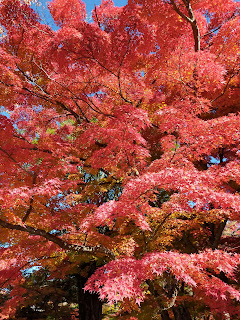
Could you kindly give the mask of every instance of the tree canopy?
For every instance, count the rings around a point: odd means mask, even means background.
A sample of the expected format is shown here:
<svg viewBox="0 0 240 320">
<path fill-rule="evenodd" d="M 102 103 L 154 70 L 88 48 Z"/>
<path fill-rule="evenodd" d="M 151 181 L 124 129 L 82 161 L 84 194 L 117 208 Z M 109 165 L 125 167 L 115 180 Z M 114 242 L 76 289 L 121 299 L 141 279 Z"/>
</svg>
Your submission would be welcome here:
<svg viewBox="0 0 240 320">
<path fill-rule="evenodd" d="M 115 316 L 119 319 L 160 319 L 165 320 L 218 319 L 240 319 L 239 265 L 240 183 L 240 2 L 230 0 L 128 0 L 128 4 L 117 8 L 111 0 L 105 0 L 92 11 L 92 19 L 87 18 L 85 3 L 80 0 L 53 0 L 47 5 L 55 24 L 51 28 L 32 7 L 31 1 L 1 0 L 0 5 L 0 103 L 1 107 L 0 124 L 0 243 L 1 319 L 25 319 L 34 308 L 48 312 L 52 307 L 61 309 L 55 319 L 65 319 L 66 314 L 71 314 L 72 319 L 93 320 L 101 319 L 101 303 L 115 305 Z M 67 282 L 78 297 L 69 300 L 66 290 Z M 56 300 L 52 294 L 51 283 L 59 287 Z M 36 299 L 36 291 L 42 300 L 40 305 Z M 66 300 L 58 300 L 62 293 Z"/>
</svg>

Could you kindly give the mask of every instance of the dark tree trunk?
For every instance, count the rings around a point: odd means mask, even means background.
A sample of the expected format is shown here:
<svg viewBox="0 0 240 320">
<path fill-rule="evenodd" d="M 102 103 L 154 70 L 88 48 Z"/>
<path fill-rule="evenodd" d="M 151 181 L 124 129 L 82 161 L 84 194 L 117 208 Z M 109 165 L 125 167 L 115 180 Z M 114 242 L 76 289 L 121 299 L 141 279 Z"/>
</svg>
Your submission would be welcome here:
<svg viewBox="0 0 240 320">
<path fill-rule="evenodd" d="M 172 308 L 174 315 L 175 320 L 192 320 L 191 316 L 187 308 L 184 305 L 180 305 Z"/>
<path fill-rule="evenodd" d="M 164 320 L 171 320 L 171 318 L 170 318 L 167 310 L 163 310 L 161 313 L 161 319 Z"/>
<path fill-rule="evenodd" d="M 99 298 L 98 294 L 85 291 L 83 289 L 88 278 L 93 274 L 96 269 L 96 265 L 92 264 L 88 273 L 88 277 L 84 277 L 79 274 L 76 275 L 77 284 L 78 290 L 78 297 L 79 313 L 79 317 L 78 315 L 79 320 L 101 320 L 102 318 L 102 302 Z"/>
</svg>

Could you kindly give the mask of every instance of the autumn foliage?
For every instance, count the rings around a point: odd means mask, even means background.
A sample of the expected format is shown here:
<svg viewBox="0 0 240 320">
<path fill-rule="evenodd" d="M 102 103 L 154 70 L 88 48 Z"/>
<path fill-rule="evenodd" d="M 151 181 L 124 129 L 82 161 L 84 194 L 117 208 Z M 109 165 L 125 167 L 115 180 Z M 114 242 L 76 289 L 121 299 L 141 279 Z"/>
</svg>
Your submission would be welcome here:
<svg viewBox="0 0 240 320">
<path fill-rule="evenodd" d="M 98 294 L 101 302 L 117 305 L 115 316 L 119 319 L 160 319 L 164 320 L 215 319 L 240 319 L 239 252 L 240 199 L 240 3 L 232 0 L 131 0 L 124 7 L 115 7 L 112 0 L 105 0 L 92 11 L 92 20 L 86 19 L 85 3 L 80 0 L 53 0 L 48 6 L 56 26 L 52 27 L 44 23 L 28 2 L 16 0 L 2 0 L 0 4 L 1 37 L 0 42 L 0 103 L 2 112 L 0 118 L 0 242 L 1 319 L 20 319 L 20 310 L 34 304 L 31 291 L 33 284 L 23 272 L 31 268 L 33 274 L 46 270 L 48 279 L 63 279 L 78 274 L 88 282 L 82 282 L 82 290 Z M 72 319 L 84 319 L 79 306 L 72 309 Z"/>
</svg>

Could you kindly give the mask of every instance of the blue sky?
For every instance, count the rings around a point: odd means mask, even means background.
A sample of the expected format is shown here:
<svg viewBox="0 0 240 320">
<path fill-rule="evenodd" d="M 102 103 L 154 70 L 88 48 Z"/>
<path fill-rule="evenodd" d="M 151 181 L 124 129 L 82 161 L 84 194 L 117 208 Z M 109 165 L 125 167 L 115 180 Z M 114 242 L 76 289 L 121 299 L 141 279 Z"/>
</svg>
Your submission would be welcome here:
<svg viewBox="0 0 240 320">
<path fill-rule="evenodd" d="M 49 12 L 47 8 L 47 4 L 51 2 L 51 0 L 37 0 L 39 1 L 41 5 L 40 7 L 36 7 L 34 4 L 32 5 L 33 9 L 37 11 L 40 15 L 43 20 L 43 23 L 47 23 L 48 24 L 54 29 L 57 27 L 55 26 L 54 25 L 52 19 Z M 95 6 L 99 5 L 103 1 L 99 0 L 81 0 L 86 3 L 86 8 L 88 16 L 90 15 Z M 127 4 L 128 0 L 113 0 L 115 6 L 123 6 Z"/>
<path fill-rule="evenodd" d="M 97 5 L 101 4 L 102 0 L 83 0 L 81 1 L 85 2 L 88 15 L 90 15 L 91 11 L 94 9 L 95 5 Z M 47 22 L 51 22 L 49 20 L 49 13 L 47 9 L 43 10 L 39 9 L 41 10 L 37 10 L 43 18 L 44 15 Z M 128 0 L 113 0 L 115 6 L 123 6 L 127 4 Z M 38 0 L 44 5 L 45 9 L 47 7 L 47 3 L 51 2 L 51 0 Z M 236 2 L 240 2 L 240 0 L 235 0 Z M 33 7 L 35 7 L 34 4 Z"/>
<path fill-rule="evenodd" d="M 92 11 L 93 10 L 95 5 L 99 5 L 101 2 L 101 0 L 84 0 L 86 1 L 82 0 L 85 2 L 87 11 L 88 13 Z M 113 0 L 115 5 L 118 6 L 123 6 L 127 4 L 127 0 Z"/>
</svg>

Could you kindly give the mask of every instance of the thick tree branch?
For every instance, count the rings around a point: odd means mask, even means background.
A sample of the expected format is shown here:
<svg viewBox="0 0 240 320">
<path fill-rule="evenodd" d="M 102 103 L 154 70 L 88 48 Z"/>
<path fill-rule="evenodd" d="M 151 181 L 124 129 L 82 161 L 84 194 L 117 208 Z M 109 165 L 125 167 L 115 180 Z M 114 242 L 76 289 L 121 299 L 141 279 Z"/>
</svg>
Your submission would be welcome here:
<svg viewBox="0 0 240 320">
<path fill-rule="evenodd" d="M 196 52 L 200 51 L 200 34 L 196 20 L 194 19 L 193 23 L 191 23 L 191 25 L 193 33 L 195 45 L 194 47 L 195 51 Z"/>
<path fill-rule="evenodd" d="M 189 23 L 190 23 L 192 28 L 194 40 L 194 46 L 195 52 L 198 52 L 200 49 L 200 34 L 196 19 L 195 18 L 190 2 L 190 0 L 183 0 L 183 2 L 187 10 L 189 16 L 187 16 L 181 11 L 177 5 L 176 6 L 175 0 L 170 0 L 174 10 L 185 20 Z"/>
<path fill-rule="evenodd" d="M 77 245 L 73 244 L 70 244 L 62 239 L 44 230 L 36 228 L 26 225 L 19 225 L 10 223 L 0 219 L 0 227 L 12 230 L 16 230 L 21 231 L 27 233 L 31 235 L 37 235 L 47 239 L 47 240 L 56 244 L 61 248 L 67 251 L 74 251 L 80 253 L 90 254 L 93 255 L 98 254 L 102 254 L 113 260 L 115 256 L 112 251 L 106 248 L 101 245 L 93 246 L 94 247 L 84 245 L 84 246 Z"/>
<path fill-rule="evenodd" d="M 212 248 L 213 250 L 218 248 L 221 238 L 222 234 L 227 223 L 228 219 L 223 220 L 225 221 L 220 222 L 219 226 L 218 226 L 216 231 L 214 235 L 214 240 L 212 246 Z"/>
<path fill-rule="evenodd" d="M 191 19 L 188 17 L 183 13 L 181 11 L 177 5 L 176 6 L 175 0 L 170 0 L 170 1 L 172 5 L 174 10 L 185 20 L 191 23 Z"/>
</svg>

